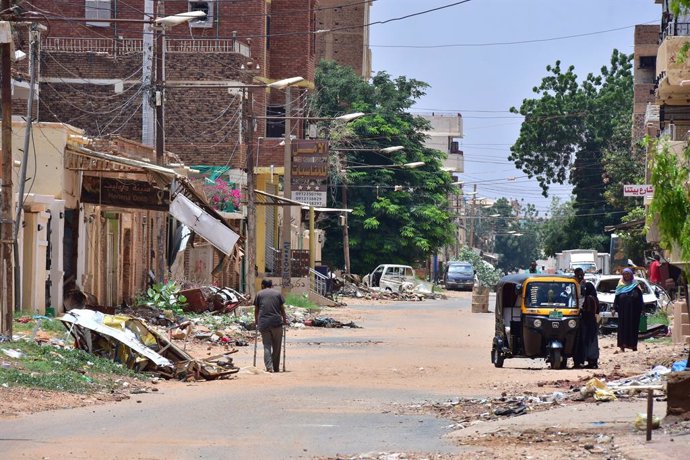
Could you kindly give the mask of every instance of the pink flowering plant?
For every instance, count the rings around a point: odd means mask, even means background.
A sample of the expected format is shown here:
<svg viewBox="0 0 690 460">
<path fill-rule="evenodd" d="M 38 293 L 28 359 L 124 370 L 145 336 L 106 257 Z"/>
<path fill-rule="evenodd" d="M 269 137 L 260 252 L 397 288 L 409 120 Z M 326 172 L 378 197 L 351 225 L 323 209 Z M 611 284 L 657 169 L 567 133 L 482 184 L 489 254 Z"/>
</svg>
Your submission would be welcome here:
<svg viewBox="0 0 690 460">
<path fill-rule="evenodd" d="M 204 186 L 204 191 L 212 207 L 219 211 L 232 212 L 239 209 L 240 206 L 241 196 L 240 190 L 234 188 L 234 184 L 230 184 L 219 177 L 211 184 L 206 183 Z"/>
</svg>

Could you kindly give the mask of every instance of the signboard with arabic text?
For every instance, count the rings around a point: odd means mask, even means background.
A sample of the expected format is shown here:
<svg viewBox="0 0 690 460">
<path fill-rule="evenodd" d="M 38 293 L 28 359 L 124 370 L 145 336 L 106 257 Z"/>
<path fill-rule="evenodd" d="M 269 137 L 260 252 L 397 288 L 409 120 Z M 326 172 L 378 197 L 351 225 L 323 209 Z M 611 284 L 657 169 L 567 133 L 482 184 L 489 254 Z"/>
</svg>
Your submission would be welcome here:
<svg viewBox="0 0 690 460">
<path fill-rule="evenodd" d="M 654 194 L 654 189 L 652 185 L 647 185 L 645 184 L 641 185 L 629 184 L 623 186 L 623 197 L 650 197 Z"/>
<path fill-rule="evenodd" d="M 328 140 L 294 140 L 292 144 L 292 158 L 291 179 L 292 199 L 318 207 L 326 206 L 328 174 Z"/>
<path fill-rule="evenodd" d="M 82 180 L 81 201 L 87 203 L 124 208 L 148 209 L 158 211 L 168 211 L 170 200 L 169 190 L 157 189 L 149 182 L 126 179 L 119 179 L 84 175 Z"/>
</svg>

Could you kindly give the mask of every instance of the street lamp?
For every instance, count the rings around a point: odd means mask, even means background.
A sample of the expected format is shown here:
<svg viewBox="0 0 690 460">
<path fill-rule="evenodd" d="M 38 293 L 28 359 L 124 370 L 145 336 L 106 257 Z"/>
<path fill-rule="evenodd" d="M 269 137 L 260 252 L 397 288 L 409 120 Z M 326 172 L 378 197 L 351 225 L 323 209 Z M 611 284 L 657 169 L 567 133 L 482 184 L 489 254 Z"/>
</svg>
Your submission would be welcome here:
<svg viewBox="0 0 690 460">
<path fill-rule="evenodd" d="M 425 165 L 425 162 L 410 162 L 412 163 L 407 163 L 399 165 L 394 164 L 384 165 L 363 165 L 349 166 L 347 169 L 351 170 L 356 169 L 394 169 L 398 168 L 407 169 L 414 169 Z"/>
</svg>

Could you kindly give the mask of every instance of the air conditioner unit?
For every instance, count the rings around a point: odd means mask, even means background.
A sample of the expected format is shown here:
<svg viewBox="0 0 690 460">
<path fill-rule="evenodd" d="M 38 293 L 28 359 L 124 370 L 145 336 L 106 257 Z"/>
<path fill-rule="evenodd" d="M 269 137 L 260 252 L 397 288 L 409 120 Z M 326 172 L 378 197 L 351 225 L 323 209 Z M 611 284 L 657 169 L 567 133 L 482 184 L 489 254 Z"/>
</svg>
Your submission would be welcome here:
<svg viewBox="0 0 690 460">
<path fill-rule="evenodd" d="M 310 124 L 308 125 L 307 136 L 308 138 L 315 139 L 318 137 L 318 126 L 315 124 Z"/>
</svg>

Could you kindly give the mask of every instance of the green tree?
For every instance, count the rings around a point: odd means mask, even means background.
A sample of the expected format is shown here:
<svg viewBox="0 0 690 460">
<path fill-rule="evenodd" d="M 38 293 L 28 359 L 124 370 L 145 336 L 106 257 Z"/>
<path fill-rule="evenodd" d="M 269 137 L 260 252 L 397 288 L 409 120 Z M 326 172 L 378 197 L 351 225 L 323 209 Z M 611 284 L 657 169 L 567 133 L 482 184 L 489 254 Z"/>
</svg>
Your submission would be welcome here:
<svg viewBox="0 0 690 460">
<path fill-rule="evenodd" d="M 548 196 L 549 185 L 570 182 L 573 186 L 575 218 L 569 221 L 570 230 L 582 239 L 589 234 L 588 240 L 603 244 L 608 240 L 603 234 L 603 226 L 620 222 L 620 202 L 606 200 L 606 193 L 616 197 L 621 194 L 620 181 L 627 178 L 626 174 L 637 167 L 630 156 L 633 90 L 631 57 L 614 50 L 608 67 L 603 65 L 598 75 L 590 74 L 580 83 L 572 65 L 563 72 L 560 61 L 546 68 L 549 73 L 533 91 L 538 97 L 523 100 L 519 110 L 514 107 L 510 110 L 525 117 L 519 137 L 511 149 L 510 159 L 530 177 L 535 177 L 541 186 L 544 196 Z M 622 174 L 617 167 L 620 159 L 627 159 Z"/>
<path fill-rule="evenodd" d="M 491 210 L 498 221 L 496 229 L 495 244 L 495 252 L 499 254 L 498 267 L 507 272 L 515 269 L 527 267 L 531 261 L 540 257 L 540 238 L 538 214 L 534 205 L 529 204 L 525 206 L 516 201 L 510 202 L 504 198 L 500 198 L 494 205 Z"/>
<path fill-rule="evenodd" d="M 429 128 L 428 122 L 407 112 L 416 100 L 422 96 L 428 84 L 404 77 L 393 78 L 384 72 L 377 73 L 370 82 L 363 80 L 349 68 L 340 66 L 332 62 L 322 61 L 317 69 L 315 82 L 316 88 L 310 109 L 319 116 L 333 117 L 352 112 L 363 112 L 368 115 L 348 124 L 346 129 L 341 131 L 330 129 L 331 146 L 343 150 L 333 159 L 331 205 L 338 208 L 343 205 L 343 185 L 347 184 L 348 194 L 347 207 L 354 210 L 348 218 L 351 270 L 356 273 L 364 273 L 380 263 L 420 263 L 441 247 L 454 241 L 455 226 L 449 212 L 448 195 L 453 189 L 451 175 L 441 170 L 444 152 L 424 147 L 424 130 Z M 328 242 L 324 249 L 324 260 L 335 266 L 343 266 L 342 229 L 335 218 L 330 218 L 324 225 Z M 380 149 L 400 145 L 405 149 L 386 156 L 379 153 L 359 151 L 353 149 Z M 424 166 L 414 169 L 405 169 L 399 165 L 423 161 Z M 350 169 L 353 165 L 360 167 L 390 163 L 391 167 Z"/>
</svg>

